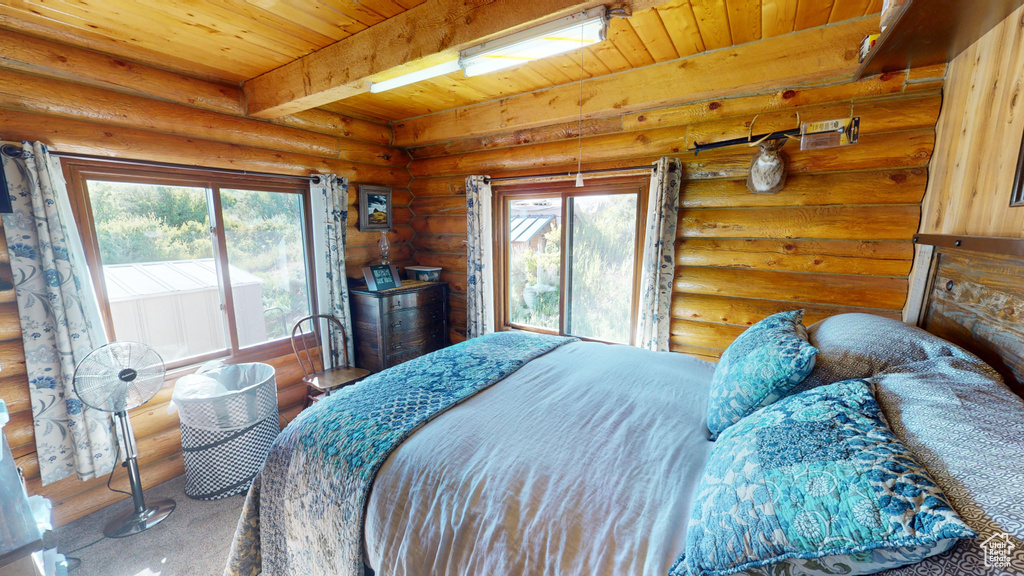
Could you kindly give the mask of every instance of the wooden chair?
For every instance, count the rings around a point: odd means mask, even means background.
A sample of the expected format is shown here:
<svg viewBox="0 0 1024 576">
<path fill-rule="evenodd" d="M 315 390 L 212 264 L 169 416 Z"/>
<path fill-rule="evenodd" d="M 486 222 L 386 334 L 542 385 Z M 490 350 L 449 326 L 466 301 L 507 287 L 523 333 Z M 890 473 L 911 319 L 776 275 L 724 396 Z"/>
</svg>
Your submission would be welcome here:
<svg viewBox="0 0 1024 576">
<path fill-rule="evenodd" d="M 327 315 L 313 315 L 302 318 L 294 325 L 291 335 L 291 343 L 299 364 L 304 374 L 302 381 L 308 385 L 304 407 L 308 407 L 311 402 L 318 400 L 321 395 L 327 396 L 334 390 L 357 381 L 371 374 L 368 370 L 348 366 L 347 342 L 342 325 L 335 317 Z M 334 335 L 338 336 L 341 343 L 340 350 L 336 349 Z M 327 338 L 323 338 L 323 326 L 326 326 Z M 333 363 L 325 361 L 329 358 L 334 359 Z M 334 368 L 324 368 L 332 364 Z M 326 342 L 326 346 L 321 345 Z"/>
</svg>

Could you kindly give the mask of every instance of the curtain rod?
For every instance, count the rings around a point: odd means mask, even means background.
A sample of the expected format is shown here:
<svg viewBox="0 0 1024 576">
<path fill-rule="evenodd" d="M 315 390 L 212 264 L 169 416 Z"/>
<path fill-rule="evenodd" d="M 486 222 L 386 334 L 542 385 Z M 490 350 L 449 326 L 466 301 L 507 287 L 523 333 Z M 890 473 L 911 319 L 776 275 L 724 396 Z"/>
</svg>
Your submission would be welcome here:
<svg viewBox="0 0 1024 576">
<path fill-rule="evenodd" d="M 318 184 L 320 179 L 318 175 L 306 176 L 301 176 L 239 170 L 214 168 L 154 161 L 128 159 L 114 158 L 103 156 L 63 152 L 50 151 L 51 156 L 63 158 L 91 160 L 103 162 L 116 163 L 150 167 L 181 169 L 200 171 L 210 173 L 249 176 L 269 177 L 308 181 Z"/>
<path fill-rule="evenodd" d="M 574 177 L 575 173 L 555 173 L 531 175 L 515 176 L 493 178 L 487 177 L 484 182 L 488 183 L 516 180 L 534 179 L 560 177 Z M 656 164 L 651 165 L 627 167 L 619 168 L 595 169 L 582 171 L 583 175 L 592 174 L 622 172 L 626 172 L 642 170 L 656 170 Z"/>
</svg>

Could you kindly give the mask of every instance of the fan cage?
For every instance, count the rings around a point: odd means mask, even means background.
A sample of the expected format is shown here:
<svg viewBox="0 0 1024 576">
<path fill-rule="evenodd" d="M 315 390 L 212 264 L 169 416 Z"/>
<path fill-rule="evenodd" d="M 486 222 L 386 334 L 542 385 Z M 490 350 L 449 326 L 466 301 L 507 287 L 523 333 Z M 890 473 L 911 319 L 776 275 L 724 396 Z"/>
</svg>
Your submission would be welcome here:
<svg viewBox="0 0 1024 576">
<path fill-rule="evenodd" d="M 166 373 L 161 355 L 147 345 L 135 342 L 114 342 L 100 347 L 89 353 L 79 364 L 72 378 L 74 391 L 85 406 L 107 412 L 119 412 L 131 410 L 146 403 L 158 393 L 163 384 Z"/>
</svg>

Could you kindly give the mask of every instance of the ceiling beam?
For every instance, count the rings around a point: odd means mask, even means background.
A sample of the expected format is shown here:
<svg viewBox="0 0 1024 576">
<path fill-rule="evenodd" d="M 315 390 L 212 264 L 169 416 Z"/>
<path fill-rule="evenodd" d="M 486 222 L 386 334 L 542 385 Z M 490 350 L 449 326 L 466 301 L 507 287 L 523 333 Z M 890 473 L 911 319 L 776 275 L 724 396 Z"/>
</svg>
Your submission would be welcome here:
<svg viewBox="0 0 1024 576">
<path fill-rule="evenodd" d="M 386 73 L 390 77 L 420 69 L 452 59 L 459 50 L 580 11 L 604 4 L 637 11 L 660 5 L 665 0 L 621 0 L 617 1 L 585 0 L 429 0 L 356 34 L 245 82 L 243 86 L 246 98 L 248 115 L 261 118 L 273 118 L 313 108 L 368 91 L 371 78 Z"/>
<path fill-rule="evenodd" d="M 849 81 L 858 67 L 856 47 L 864 36 L 878 29 L 878 15 L 867 17 L 789 34 L 607 75 L 590 78 L 578 83 L 561 85 L 404 120 L 393 124 L 394 145 L 408 148 L 573 121 L 579 118 L 592 119 L 743 94 L 748 94 L 816 82 Z"/>
</svg>

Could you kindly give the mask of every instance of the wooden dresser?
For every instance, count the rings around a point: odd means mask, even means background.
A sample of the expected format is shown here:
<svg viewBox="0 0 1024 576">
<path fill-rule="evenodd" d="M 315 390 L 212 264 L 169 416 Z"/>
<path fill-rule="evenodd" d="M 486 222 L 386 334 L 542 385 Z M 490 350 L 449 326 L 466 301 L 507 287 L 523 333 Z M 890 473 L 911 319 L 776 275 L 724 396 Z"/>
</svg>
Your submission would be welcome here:
<svg viewBox="0 0 1024 576">
<path fill-rule="evenodd" d="M 444 282 L 422 282 L 407 280 L 401 287 L 382 291 L 370 291 L 365 288 L 351 288 L 350 293 L 356 365 L 374 372 L 393 366 L 449 345 L 448 314 L 448 284 Z"/>
</svg>

